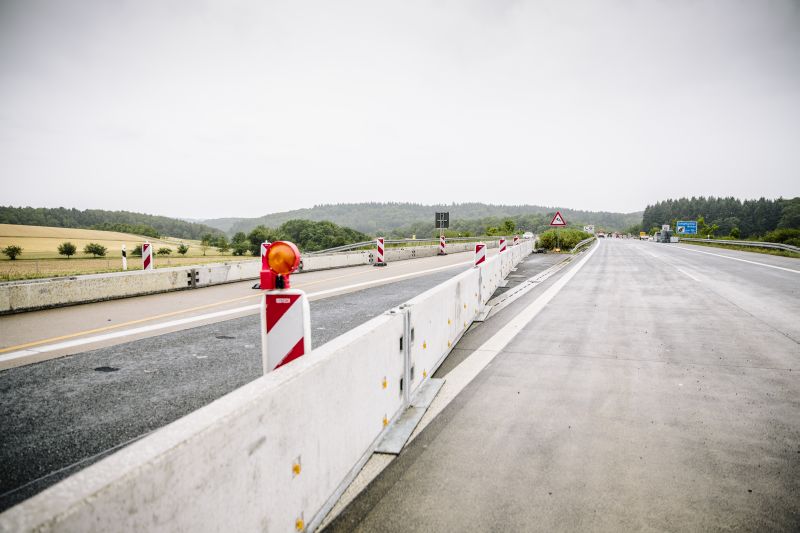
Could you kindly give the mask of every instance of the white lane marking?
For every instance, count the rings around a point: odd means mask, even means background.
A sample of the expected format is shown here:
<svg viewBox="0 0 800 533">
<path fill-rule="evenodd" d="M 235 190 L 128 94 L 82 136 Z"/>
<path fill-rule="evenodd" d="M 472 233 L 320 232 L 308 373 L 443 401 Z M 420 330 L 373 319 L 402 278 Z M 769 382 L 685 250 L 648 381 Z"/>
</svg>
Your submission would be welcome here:
<svg viewBox="0 0 800 533">
<path fill-rule="evenodd" d="M 29 356 L 61 350 L 141 334 L 226 316 L 249 312 L 257 312 L 261 304 L 254 304 L 226 310 L 203 314 L 140 327 L 50 344 L 7 353 L 0 356 L 0 364 Z M 471 265 L 473 261 L 467 261 L 445 266 L 384 278 L 367 281 L 360 283 L 309 293 L 307 297 L 318 297 L 358 288 L 365 288 L 369 286 L 403 279 L 466 265 Z"/>
<path fill-rule="evenodd" d="M 459 394 L 517 335 L 521 331 L 527 326 L 577 273 L 602 245 L 594 246 L 589 253 L 535 300 L 519 313 L 456 367 L 445 376 L 445 383 L 412 435 L 409 442 Z"/>
<path fill-rule="evenodd" d="M 697 282 L 700 282 L 701 280 L 695 277 L 695 276 L 688 272 L 680 268 L 676 267 L 675 268 L 686 276 L 692 279 Z"/>
<path fill-rule="evenodd" d="M 800 270 L 796 270 L 788 268 L 758 262 L 715 253 L 707 252 L 699 250 L 689 249 L 682 247 L 675 247 L 674 249 L 715 256 L 731 260 L 743 262 L 770 268 L 791 272 L 796 274 L 800 274 Z"/>
</svg>

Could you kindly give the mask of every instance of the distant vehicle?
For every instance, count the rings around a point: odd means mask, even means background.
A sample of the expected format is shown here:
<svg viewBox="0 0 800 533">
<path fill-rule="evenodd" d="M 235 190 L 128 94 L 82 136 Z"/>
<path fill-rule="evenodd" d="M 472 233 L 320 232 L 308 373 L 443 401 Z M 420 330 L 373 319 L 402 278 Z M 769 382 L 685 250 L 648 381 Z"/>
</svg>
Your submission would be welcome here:
<svg viewBox="0 0 800 533">
<path fill-rule="evenodd" d="M 598 234 L 597 232 L 597 238 L 605 238 L 606 236 L 603 232 L 599 232 Z"/>
<path fill-rule="evenodd" d="M 534 236 L 532 232 L 524 232 L 522 236 L 524 240 L 525 239 L 532 239 Z"/>
</svg>

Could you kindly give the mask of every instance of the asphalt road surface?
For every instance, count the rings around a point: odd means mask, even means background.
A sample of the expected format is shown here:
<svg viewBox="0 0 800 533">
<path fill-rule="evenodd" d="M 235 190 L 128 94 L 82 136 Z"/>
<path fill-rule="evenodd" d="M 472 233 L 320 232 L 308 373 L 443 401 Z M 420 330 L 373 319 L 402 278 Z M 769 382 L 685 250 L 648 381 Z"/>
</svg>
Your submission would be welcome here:
<svg viewBox="0 0 800 533">
<path fill-rule="evenodd" d="M 0 510 L 6 509 L 125 445 L 261 376 L 259 317 L 251 311 L 244 316 L 163 333 L 116 340 L 106 347 L 0 371 Z M 298 285 L 319 296 L 311 301 L 312 346 L 320 345 L 395 306 L 469 268 L 463 260 L 471 261 L 471 254 L 456 254 L 446 257 L 400 262 L 385 268 L 346 269 L 296 277 Z M 63 332 L 69 332 L 67 315 L 73 317 L 73 330 L 80 331 L 112 315 L 117 322 L 139 318 L 143 301 L 158 302 L 149 309 L 155 313 L 187 305 L 180 297 L 204 298 L 203 305 L 239 296 L 235 291 L 253 294 L 248 285 L 235 284 L 202 294 L 206 289 L 54 310 L 36 316 L 2 317 L 37 323 L 57 314 Z M 556 256 L 536 256 L 543 269 L 555 260 Z M 380 281 L 380 285 L 363 289 L 363 282 Z M 415 276 L 394 281 L 398 276 L 416 272 Z M 351 287 L 343 294 L 339 294 L 340 287 Z"/>
<path fill-rule="evenodd" d="M 601 240 L 580 270 L 467 387 L 367 487 L 327 529 L 333 531 L 611 531 L 800 530 L 800 260 L 743 252 L 625 240 Z M 466 335 L 454 353 L 466 364 L 472 351 L 495 329 L 530 306 L 557 281 L 557 275 Z"/>
</svg>

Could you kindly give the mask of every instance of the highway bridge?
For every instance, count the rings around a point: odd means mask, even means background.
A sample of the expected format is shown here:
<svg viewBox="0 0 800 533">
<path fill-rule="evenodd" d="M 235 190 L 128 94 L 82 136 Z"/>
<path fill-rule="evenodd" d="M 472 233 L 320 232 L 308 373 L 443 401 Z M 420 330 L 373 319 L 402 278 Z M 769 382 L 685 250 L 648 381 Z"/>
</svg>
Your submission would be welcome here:
<svg viewBox="0 0 800 533">
<path fill-rule="evenodd" d="M 252 282 L 0 317 L 2 433 L 0 530 L 267 530 L 394 531 L 799 529 L 800 517 L 800 263 L 796 259 L 694 246 L 615 239 L 598 241 L 578 255 L 535 254 L 514 250 L 513 263 L 494 254 L 477 274 L 467 253 L 392 263 L 385 270 L 365 266 L 303 274 L 295 280 L 312 298 L 313 354 L 261 378 L 258 325 Z M 421 417 L 400 453 L 373 453 L 414 408 Z M 417 373 L 405 390 L 417 393 L 409 403 L 402 398 L 403 360 L 395 336 L 403 338 Z M 416 339 L 403 332 L 404 319 L 416 324 Z"/>
</svg>

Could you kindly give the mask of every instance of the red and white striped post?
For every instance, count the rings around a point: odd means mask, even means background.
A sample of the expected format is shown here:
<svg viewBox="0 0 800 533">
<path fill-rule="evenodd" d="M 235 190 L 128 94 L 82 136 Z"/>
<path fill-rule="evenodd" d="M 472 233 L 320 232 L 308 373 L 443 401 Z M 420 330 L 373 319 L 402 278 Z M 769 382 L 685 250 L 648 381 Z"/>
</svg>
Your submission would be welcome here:
<svg viewBox="0 0 800 533">
<path fill-rule="evenodd" d="M 504 253 L 507 249 L 507 243 L 505 238 L 502 236 L 499 240 L 499 253 Z"/>
<path fill-rule="evenodd" d="M 142 250 L 143 270 L 153 270 L 154 266 L 152 246 L 150 242 L 146 242 L 142 244 Z"/>
<path fill-rule="evenodd" d="M 516 246 L 519 242 L 519 236 L 517 235 L 516 234 L 513 238 L 513 245 Z"/>
<path fill-rule="evenodd" d="M 385 255 L 384 238 L 380 237 L 376 239 L 377 251 L 376 260 L 372 266 L 386 266 L 387 264 L 385 260 Z"/>
<path fill-rule="evenodd" d="M 475 253 L 474 266 L 477 267 L 485 262 L 486 256 L 486 247 L 485 243 L 480 242 L 475 244 Z"/>
<path fill-rule="evenodd" d="M 266 268 L 261 274 L 261 287 L 264 291 L 260 313 L 261 317 L 262 360 L 264 373 L 270 372 L 298 358 L 311 351 L 310 332 L 310 310 L 308 300 L 304 291 L 290 288 L 290 274 L 296 270 L 300 261 L 300 255 L 296 246 L 292 243 L 284 241 L 279 241 L 267 245 L 265 254 L 266 258 Z"/>
<path fill-rule="evenodd" d="M 440 234 L 439 246 L 439 250 L 438 255 L 446 255 L 446 238 L 444 234 Z"/>
<path fill-rule="evenodd" d="M 270 372 L 306 354 L 311 352 L 310 333 L 310 310 L 308 300 L 304 291 L 297 289 L 277 289 L 266 291 L 262 300 L 261 318 L 262 358 L 264 373 Z"/>
</svg>

